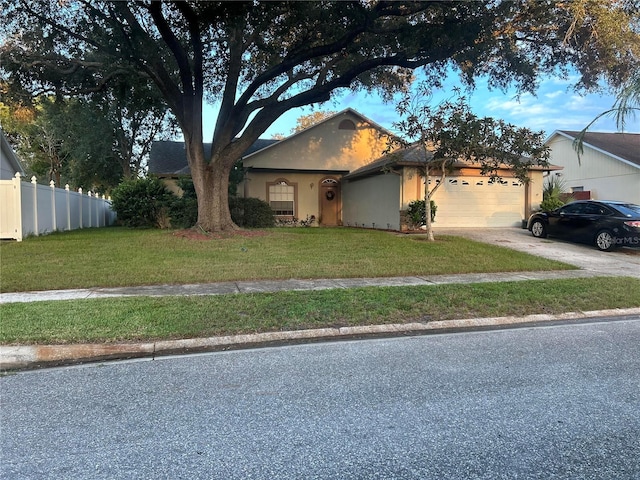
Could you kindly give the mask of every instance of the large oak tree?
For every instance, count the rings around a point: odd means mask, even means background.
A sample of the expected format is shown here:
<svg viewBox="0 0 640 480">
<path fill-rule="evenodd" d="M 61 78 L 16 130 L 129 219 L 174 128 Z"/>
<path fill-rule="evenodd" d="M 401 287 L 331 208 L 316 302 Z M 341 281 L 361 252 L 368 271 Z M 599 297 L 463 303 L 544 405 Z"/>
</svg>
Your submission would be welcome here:
<svg viewBox="0 0 640 480">
<path fill-rule="evenodd" d="M 605 82 L 613 86 L 621 85 L 638 67 L 638 14 L 636 2 L 581 0 L 571 2 L 516 0 L 483 2 L 451 1 L 402 2 L 366 0 L 351 2 L 193 2 L 154 1 L 106 2 L 86 0 L 3 0 L 2 9 L 6 31 L 2 50 L 4 75 L 11 85 L 31 90 L 53 88 L 66 94 L 101 90 L 117 77 L 143 77 L 158 88 L 181 127 L 198 200 L 198 225 L 210 231 L 236 228 L 229 215 L 227 182 L 234 163 L 273 122 L 289 109 L 329 100 L 333 92 L 341 88 L 378 89 L 389 95 L 407 85 L 413 69 L 423 68 L 425 77 L 436 86 L 453 66 L 468 85 L 481 75 L 488 78 L 491 87 L 502 88 L 516 84 L 521 91 L 534 91 L 542 74 L 567 74 L 572 67 L 579 73 L 578 88 L 593 89 Z M 209 157 L 204 156 L 201 106 L 204 100 L 218 100 L 220 107 Z"/>
</svg>

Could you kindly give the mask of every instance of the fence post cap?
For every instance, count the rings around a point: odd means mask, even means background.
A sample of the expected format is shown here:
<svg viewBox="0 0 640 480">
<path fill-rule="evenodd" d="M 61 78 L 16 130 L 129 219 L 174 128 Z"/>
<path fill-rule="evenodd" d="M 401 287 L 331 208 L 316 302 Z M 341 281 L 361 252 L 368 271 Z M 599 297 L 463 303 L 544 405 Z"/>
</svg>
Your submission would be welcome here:
<svg viewBox="0 0 640 480">
<path fill-rule="evenodd" d="M 35 175 L 31 177 L 31 183 L 35 184 L 37 181 L 37 179 Z"/>
<path fill-rule="evenodd" d="M 67 192 L 68 190 L 69 192 L 70 188 L 69 184 L 65 184 L 65 187 L 64 187 Z"/>
<path fill-rule="evenodd" d="M 78 189 L 78 193 L 82 194 L 82 187 L 79 187 Z"/>
<path fill-rule="evenodd" d="M 49 183 L 49 184 L 51 188 L 55 188 L 55 183 L 52 179 Z"/>
<path fill-rule="evenodd" d="M 14 176 L 14 178 L 20 179 L 21 177 L 21 176 L 20 172 L 16 172 Z"/>
</svg>

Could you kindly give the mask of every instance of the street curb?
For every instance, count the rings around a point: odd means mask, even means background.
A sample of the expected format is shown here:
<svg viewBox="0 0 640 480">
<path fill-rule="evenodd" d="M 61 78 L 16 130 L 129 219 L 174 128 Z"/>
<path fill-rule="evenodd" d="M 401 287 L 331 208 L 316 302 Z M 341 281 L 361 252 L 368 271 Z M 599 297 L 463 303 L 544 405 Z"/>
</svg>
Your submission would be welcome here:
<svg viewBox="0 0 640 480">
<path fill-rule="evenodd" d="M 393 324 L 349 327 L 327 328 L 305 330 L 233 335 L 227 336 L 134 343 L 101 344 L 45 345 L 17 346 L 0 346 L 0 370 L 7 371 L 93 362 L 107 360 L 115 360 L 234 349 L 286 343 L 297 343 L 316 340 L 344 339 L 362 337 L 436 333 L 505 327 L 556 321 L 579 320 L 601 317 L 619 317 L 631 315 L 640 315 L 640 308 L 613 309 L 581 312 L 569 312 L 561 314 L 537 314 L 518 317 L 514 316 L 446 320 L 421 323 Z"/>
</svg>

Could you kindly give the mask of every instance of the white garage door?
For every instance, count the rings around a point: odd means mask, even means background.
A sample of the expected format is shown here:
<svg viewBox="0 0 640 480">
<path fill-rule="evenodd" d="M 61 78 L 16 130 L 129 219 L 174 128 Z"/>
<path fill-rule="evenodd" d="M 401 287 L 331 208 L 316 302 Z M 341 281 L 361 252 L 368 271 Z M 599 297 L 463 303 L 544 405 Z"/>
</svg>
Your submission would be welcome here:
<svg viewBox="0 0 640 480">
<path fill-rule="evenodd" d="M 434 199 L 438 207 L 434 227 L 503 227 L 520 226 L 524 217 L 525 187 L 517 179 L 505 178 L 493 182 L 487 177 L 448 177 L 435 194 Z M 439 181 L 432 177 L 431 182 Z"/>
</svg>

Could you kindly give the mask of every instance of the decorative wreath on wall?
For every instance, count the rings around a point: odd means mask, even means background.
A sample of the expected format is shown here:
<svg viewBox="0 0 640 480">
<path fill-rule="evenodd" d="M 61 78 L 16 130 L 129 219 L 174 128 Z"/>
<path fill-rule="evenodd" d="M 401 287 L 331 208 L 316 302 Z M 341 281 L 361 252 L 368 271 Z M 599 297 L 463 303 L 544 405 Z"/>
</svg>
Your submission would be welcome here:
<svg viewBox="0 0 640 480">
<path fill-rule="evenodd" d="M 327 200 L 333 200 L 335 197 L 335 192 L 331 190 L 329 190 L 326 192 L 326 196 Z"/>
</svg>

